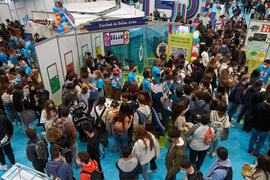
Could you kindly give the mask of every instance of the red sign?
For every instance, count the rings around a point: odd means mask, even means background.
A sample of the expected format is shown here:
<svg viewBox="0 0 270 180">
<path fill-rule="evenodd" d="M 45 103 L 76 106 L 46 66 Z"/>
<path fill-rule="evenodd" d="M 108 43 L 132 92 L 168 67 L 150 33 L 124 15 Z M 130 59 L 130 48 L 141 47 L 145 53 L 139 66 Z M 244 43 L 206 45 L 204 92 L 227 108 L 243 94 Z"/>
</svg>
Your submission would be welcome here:
<svg viewBox="0 0 270 180">
<path fill-rule="evenodd" d="M 262 24 L 261 32 L 270 33 L 270 24 Z"/>
</svg>

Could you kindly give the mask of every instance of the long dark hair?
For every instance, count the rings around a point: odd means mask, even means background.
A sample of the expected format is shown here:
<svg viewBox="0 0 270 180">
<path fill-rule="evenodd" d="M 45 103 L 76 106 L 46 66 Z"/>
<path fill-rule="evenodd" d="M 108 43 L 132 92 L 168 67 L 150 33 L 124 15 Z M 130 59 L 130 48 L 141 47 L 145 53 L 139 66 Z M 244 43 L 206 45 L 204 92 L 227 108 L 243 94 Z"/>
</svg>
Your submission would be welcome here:
<svg viewBox="0 0 270 180">
<path fill-rule="evenodd" d="M 128 104 L 129 103 L 123 102 L 121 105 L 119 110 L 116 116 L 117 120 L 118 121 L 124 123 L 124 119 L 128 116 L 128 118 L 131 114 Z"/>
<path fill-rule="evenodd" d="M 173 123 L 175 122 L 178 117 L 187 107 L 185 102 L 184 101 L 180 101 L 176 103 L 175 104 L 175 105 L 172 110 L 172 119 Z"/>
<path fill-rule="evenodd" d="M 57 113 L 57 109 L 55 104 L 54 101 L 53 101 L 49 99 L 44 103 L 43 109 L 46 111 L 47 117 L 46 116 L 47 119 L 51 118 L 51 111 L 48 106 L 51 104 L 53 104 L 53 108 L 54 106 L 53 111 L 53 112 Z"/>
<path fill-rule="evenodd" d="M 266 175 L 268 180 L 268 177 L 270 173 L 270 158 L 266 155 L 262 154 L 264 155 L 259 155 L 257 158 L 258 163 L 256 167 L 256 172 L 260 170 L 262 170 Z"/>
<path fill-rule="evenodd" d="M 15 89 L 15 91 L 13 93 L 13 107 L 16 113 L 17 112 L 22 112 L 23 110 L 23 92 L 21 90 L 17 89 Z"/>
<path fill-rule="evenodd" d="M 144 125 L 146 130 L 152 134 L 157 138 L 156 128 L 152 121 L 148 120 L 144 123 Z"/>
</svg>

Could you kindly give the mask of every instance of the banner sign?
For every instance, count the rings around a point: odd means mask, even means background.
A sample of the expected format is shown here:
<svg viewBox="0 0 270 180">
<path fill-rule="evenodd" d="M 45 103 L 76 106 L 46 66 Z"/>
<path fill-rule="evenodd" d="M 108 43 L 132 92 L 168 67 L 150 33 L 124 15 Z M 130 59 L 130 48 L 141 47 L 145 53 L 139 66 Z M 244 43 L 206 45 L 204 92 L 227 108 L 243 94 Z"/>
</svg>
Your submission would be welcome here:
<svg viewBox="0 0 270 180">
<path fill-rule="evenodd" d="M 75 26 L 75 20 L 72 14 L 71 14 L 65 7 L 63 11 L 65 16 L 65 18 L 66 16 L 72 26 Z"/>
<path fill-rule="evenodd" d="M 120 45 L 129 44 L 129 31 L 117 31 L 119 32 L 114 32 L 104 33 L 104 45 L 105 47 L 114 46 Z"/>
<path fill-rule="evenodd" d="M 191 55 L 192 50 L 193 36 L 191 33 L 177 34 L 173 34 L 169 33 L 168 42 L 168 56 L 166 57 L 170 57 L 172 55 L 175 57 L 177 57 L 181 54 L 183 54 L 186 60 L 189 61 L 190 61 Z"/>
<path fill-rule="evenodd" d="M 140 17 L 136 18 L 131 18 L 121 19 L 106 21 L 102 21 L 87 23 L 80 24 L 80 28 L 81 32 L 88 32 L 100 30 L 110 29 L 115 28 L 119 28 L 126 27 L 143 25 L 147 24 L 151 24 L 152 20 L 152 17 Z"/>
</svg>

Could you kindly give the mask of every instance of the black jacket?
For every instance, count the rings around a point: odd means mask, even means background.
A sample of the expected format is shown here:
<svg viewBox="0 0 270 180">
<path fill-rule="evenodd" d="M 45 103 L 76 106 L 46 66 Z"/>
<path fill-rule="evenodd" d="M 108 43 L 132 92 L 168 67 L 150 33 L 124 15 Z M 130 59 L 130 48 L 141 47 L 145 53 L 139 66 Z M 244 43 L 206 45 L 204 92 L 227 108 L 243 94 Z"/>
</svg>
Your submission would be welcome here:
<svg viewBox="0 0 270 180">
<path fill-rule="evenodd" d="M 99 147 L 100 139 L 96 132 L 95 131 L 95 135 L 92 137 L 91 138 L 89 137 L 87 141 L 88 142 L 87 147 L 87 151 L 90 155 L 90 159 L 95 159 L 93 160 L 99 159 L 100 154 L 99 151 Z"/>
<path fill-rule="evenodd" d="M 12 124 L 8 119 L 5 114 L 1 114 L 1 111 L 0 114 L 0 126 L 3 126 L 4 127 L 6 131 L 9 136 L 13 136 L 14 129 Z"/>
<path fill-rule="evenodd" d="M 270 131 L 270 125 L 269 121 L 270 113 L 270 105 L 267 104 L 263 102 L 253 107 L 252 111 L 254 114 L 254 127 L 256 130 L 263 131 Z"/>
<path fill-rule="evenodd" d="M 42 167 L 49 161 L 43 161 L 42 159 L 38 158 L 38 156 L 34 145 L 38 140 L 37 138 L 33 140 L 30 140 L 28 141 L 26 151 L 27 159 L 32 162 L 33 165 L 35 169 L 38 169 L 38 167 Z M 40 138 L 42 138 L 45 142 L 45 139 L 44 138 L 40 136 Z"/>
</svg>

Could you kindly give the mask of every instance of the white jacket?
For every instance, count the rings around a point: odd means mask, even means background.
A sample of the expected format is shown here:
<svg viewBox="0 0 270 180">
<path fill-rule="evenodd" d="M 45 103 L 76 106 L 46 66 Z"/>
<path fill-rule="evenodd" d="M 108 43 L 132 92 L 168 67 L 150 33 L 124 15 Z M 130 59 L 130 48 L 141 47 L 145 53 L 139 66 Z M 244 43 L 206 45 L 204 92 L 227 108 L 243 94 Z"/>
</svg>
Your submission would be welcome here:
<svg viewBox="0 0 270 180">
<path fill-rule="evenodd" d="M 156 157 L 154 156 L 159 157 L 160 155 L 160 151 L 159 154 L 155 151 L 159 151 L 159 147 L 157 147 L 157 142 L 154 136 L 150 133 L 154 142 L 154 146 L 152 150 L 150 148 L 150 142 L 147 138 L 146 142 L 147 148 L 145 146 L 143 141 L 141 140 L 140 139 L 135 142 L 132 153 L 133 157 L 139 158 L 138 159 L 142 166 L 150 162 L 152 158 Z"/>
<path fill-rule="evenodd" d="M 205 51 L 203 51 L 201 55 L 202 57 L 203 66 L 206 67 L 207 67 L 207 66 L 209 62 L 209 56 L 207 52 Z"/>
</svg>

